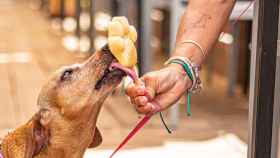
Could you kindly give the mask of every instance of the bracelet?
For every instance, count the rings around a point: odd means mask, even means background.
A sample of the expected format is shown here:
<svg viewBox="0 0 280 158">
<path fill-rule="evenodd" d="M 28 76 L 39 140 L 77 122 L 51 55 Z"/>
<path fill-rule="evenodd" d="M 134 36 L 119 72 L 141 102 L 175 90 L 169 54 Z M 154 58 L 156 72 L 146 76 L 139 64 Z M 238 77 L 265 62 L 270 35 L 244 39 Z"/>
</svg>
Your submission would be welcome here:
<svg viewBox="0 0 280 158">
<path fill-rule="evenodd" d="M 194 76 L 192 72 L 189 68 L 188 65 L 180 60 L 176 59 L 172 60 L 169 62 L 169 64 L 174 63 L 178 64 L 182 66 L 185 72 L 192 82 L 194 81 L 193 75 Z"/>
<path fill-rule="evenodd" d="M 202 86 L 201 81 L 199 77 L 199 73 L 200 67 L 194 64 L 187 58 L 182 57 L 178 56 L 175 56 L 171 58 L 166 62 L 165 61 L 165 65 L 170 65 L 168 64 L 174 63 L 178 64 L 182 66 L 187 75 L 190 79 L 192 81 L 192 85 L 190 89 L 188 89 L 187 94 L 187 114 L 189 116 L 191 116 L 190 103 L 191 93 L 194 93 L 201 90 L 202 88 Z"/>
<path fill-rule="evenodd" d="M 181 65 L 186 73 L 187 75 L 194 84 L 193 79 L 194 81 L 194 79 L 190 69 L 185 62 L 179 59 L 172 59 L 174 60 L 170 60 L 167 64 L 175 63 Z M 190 94 L 191 96 L 189 89 L 187 92 L 187 100 L 186 104 L 187 114 L 189 116 L 191 116 L 190 103 Z"/>
<path fill-rule="evenodd" d="M 204 58 L 206 57 L 206 54 L 201 45 L 197 42 L 193 40 L 185 40 L 179 43 L 180 44 L 189 43 L 193 44 L 198 48 L 199 48 Z"/>
<path fill-rule="evenodd" d="M 192 81 L 192 85 L 190 89 L 187 91 L 190 91 L 192 93 L 200 92 L 200 91 L 202 88 L 202 84 L 199 76 L 200 66 L 197 65 L 192 63 L 189 59 L 184 57 L 178 56 L 173 56 L 175 57 L 171 57 L 166 63 L 165 61 L 165 65 L 171 64 L 172 63 L 176 63 L 181 65 L 188 76 L 191 80 Z"/>
</svg>

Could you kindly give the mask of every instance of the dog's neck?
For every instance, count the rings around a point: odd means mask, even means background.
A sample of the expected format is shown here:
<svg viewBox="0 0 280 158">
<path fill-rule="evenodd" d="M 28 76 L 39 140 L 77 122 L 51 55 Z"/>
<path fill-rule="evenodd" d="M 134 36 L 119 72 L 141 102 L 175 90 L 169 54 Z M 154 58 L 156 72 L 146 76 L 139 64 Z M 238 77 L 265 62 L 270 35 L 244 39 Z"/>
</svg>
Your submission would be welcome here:
<svg viewBox="0 0 280 158">
<path fill-rule="evenodd" d="M 93 109 L 84 114 L 83 118 L 79 118 L 75 120 L 71 121 L 71 123 L 63 117 L 61 115 L 57 115 L 50 125 L 50 136 L 48 145 L 40 152 L 36 158 L 52 157 L 69 158 L 82 158 L 86 150 L 92 142 L 93 137 L 94 135 L 94 131 L 96 127 L 96 123 L 100 108 L 100 107 Z"/>
<path fill-rule="evenodd" d="M 50 157 L 71 158 L 82 158 L 85 152 L 92 140 L 94 132 L 94 128 L 95 128 L 92 123 L 91 125 L 83 126 L 79 126 L 68 128 L 70 127 L 63 127 L 63 129 L 57 128 L 52 128 L 51 133 L 51 137 L 50 137 L 48 145 L 38 154 L 38 158 L 44 157 Z"/>
</svg>

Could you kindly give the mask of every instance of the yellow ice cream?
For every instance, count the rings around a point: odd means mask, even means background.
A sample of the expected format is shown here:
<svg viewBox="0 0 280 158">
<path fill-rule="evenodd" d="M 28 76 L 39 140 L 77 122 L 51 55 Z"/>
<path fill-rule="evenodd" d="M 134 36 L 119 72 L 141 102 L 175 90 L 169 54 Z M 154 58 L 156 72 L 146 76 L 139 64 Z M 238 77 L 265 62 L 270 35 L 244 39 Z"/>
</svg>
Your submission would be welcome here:
<svg viewBox="0 0 280 158">
<path fill-rule="evenodd" d="M 136 48 L 134 43 L 136 42 L 137 38 L 137 32 L 134 26 L 129 25 L 127 18 L 123 17 L 114 17 L 108 26 L 108 44 L 111 51 L 114 56 L 115 56 L 119 63 L 126 67 L 130 67 L 130 68 L 136 65 L 137 61 L 137 53 Z"/>
</svg>

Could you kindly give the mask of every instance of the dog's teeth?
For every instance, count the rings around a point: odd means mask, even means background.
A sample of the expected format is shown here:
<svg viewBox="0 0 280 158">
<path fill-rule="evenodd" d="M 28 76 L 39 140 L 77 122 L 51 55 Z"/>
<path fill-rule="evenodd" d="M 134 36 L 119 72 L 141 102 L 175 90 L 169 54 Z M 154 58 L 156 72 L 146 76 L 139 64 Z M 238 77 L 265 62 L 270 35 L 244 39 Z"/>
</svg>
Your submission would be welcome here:
<svg viewBox="0 0 280 158">
<path fill-rule="evenodd" d="M 110 72 L 111 71 L 115 68 L 111 66 L 109 68 Z"/>
</svg>

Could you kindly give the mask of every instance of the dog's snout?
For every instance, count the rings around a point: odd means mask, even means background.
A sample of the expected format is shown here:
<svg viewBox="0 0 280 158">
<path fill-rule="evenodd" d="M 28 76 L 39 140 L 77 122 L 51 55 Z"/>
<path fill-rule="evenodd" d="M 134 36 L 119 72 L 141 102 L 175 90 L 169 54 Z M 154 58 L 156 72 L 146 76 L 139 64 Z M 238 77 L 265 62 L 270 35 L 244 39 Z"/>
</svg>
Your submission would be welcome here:
<svg viewBox="0 0 280 158">
<path fill-rule="evenodd" d="M 109 60 L 110 64 L 114 58 L 115 58 L 112 54 L 108 46 L 109 45 L 105 45 L 101 50 L 100 52 L 104 58 L 105 60 Z"/>
</svg>

